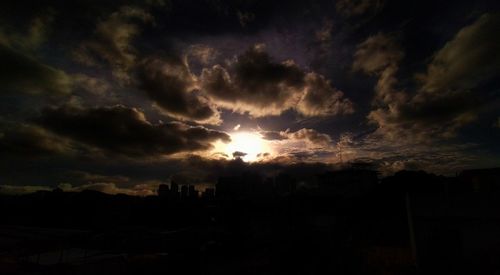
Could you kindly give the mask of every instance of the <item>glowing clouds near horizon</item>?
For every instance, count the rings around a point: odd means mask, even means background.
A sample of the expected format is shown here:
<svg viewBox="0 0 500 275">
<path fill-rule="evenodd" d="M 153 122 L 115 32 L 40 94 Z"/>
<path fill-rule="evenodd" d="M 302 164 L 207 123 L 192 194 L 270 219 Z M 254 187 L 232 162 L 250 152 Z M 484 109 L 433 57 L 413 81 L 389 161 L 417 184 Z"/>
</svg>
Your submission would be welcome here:
<svg viewBox="0 0 500 275">
<path fill-rule="evenodd" d="M 229 158 L 233 158 L 240 157 L 243 161 L 251 162 L 259 160 L 260 156 L 266 153 L 271 153 L 271 147 L 268 141 L 262 138 L 261 134 L 257 132 L 235 132 L 230 134 L 231 142 L 225 143 L 218 141 L 214 144 L 214 154 L 219 154 L 221 153 L 225 155 Z"/>
</svg>

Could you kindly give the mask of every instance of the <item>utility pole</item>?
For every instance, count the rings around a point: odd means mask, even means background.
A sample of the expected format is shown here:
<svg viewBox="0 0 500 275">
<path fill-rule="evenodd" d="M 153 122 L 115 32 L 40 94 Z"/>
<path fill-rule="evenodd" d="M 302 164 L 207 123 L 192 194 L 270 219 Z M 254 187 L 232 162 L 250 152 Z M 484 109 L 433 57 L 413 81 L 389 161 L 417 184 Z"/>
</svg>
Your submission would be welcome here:
<svg viewBox="0 0 500 275">
<path fill-rule="evenodd" d="M 414 224 L 412 212 L 411 208 L 410 195 L 408 191 L 407 190 L 405 199 L 406 203 L 406 207 L 408 223 L 409 231 L 410 242 L 411 246 L 413 259 L 415 264 L 415 266 L 418 270 L 418 263 L 417 252 L 415 234 Z"/>
</svg>

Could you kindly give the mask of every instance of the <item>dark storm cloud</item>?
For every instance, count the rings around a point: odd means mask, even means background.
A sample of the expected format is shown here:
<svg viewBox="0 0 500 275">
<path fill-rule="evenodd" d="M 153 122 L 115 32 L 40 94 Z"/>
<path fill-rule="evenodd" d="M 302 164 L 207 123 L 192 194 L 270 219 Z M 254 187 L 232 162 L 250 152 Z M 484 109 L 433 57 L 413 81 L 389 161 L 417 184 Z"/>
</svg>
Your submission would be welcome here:
<svg viewBox="0 0 500 275">
<path fill-rule="evenodd" d="M 29 19 L 27 25 L 23 24 L 19 29 L 11 28 L 0 25 L 0 43 L 11 48 L 14 48 L 20 51 L 34 51 L 47 40 L 47 34 L 53 19 L 54 14 L 52 10 L 46 9 L 42 15 L 38 15 Z"/>
<path fill-rule="evenodd" d="M 393 37 L 382 33 L 377 34 L 369 37 L 364 41 L 358 45 L 354 57 L 353 70 L 361 70 L 369 74 L 380 74 L 389 67 L 398 66 L 399 61 L 403 58 L 404 54 Z"/>
<path fill-rule="evenodd" d="M 349 114 L 353 112 L 353 107 L 351 102 L 343 97 L 343 93 L 332 87 L 329 81 L 322 76 L 312 72 L 306 73 L 292 61 L 288 60 L 281 63 L 274 62 L 270 56 L 265 52 L 263 45 L 256 45 L 230 62 L 226 66 L 216 65 L 209 69 L 204 69 L 201 76 L 201 87 L 219 106 L 243 113 L 248 113 L 252 116 L 258 117 L 272 115 L 278 115 L 287 110 L 292 109 L 305 116 L 323 116 L 343 114 Z"/>
<path fill-rule="evenodd" d="M 127 98 L 131 96 L 126 93 L 129 92 L 115 82 L 98 74 L 91 74 L 77 73 L 71 75 L 73 85 L 72 86 L 72 90 L 71 97 L 68 98 L 74 105 L 89 106 L 106 106 L 119 104 L 130 100 Z"/>
<path fill-rule="evenodd" d="M 138 75 L 140 88 L 145 91 L 148 95 L 161 110 L 170 116 L 180 119 L 212 124 L 218 124 L 221 122 L 219 113 L 214 105 L 207 98 L 203 97 L 197 89 L 196 78 L 190 71 L 186 61 L 179 57 L 170 57 L 165 59 L 152 58 L 145 60 L 140 67 Z"/>
<path fill-rule="evenodd" d="M 42 128 L 37 126 L 24 123 L 0 120 L 0 151 L 2 155 L 31 157 L 48 155 L 53 154 L 66 154 L 71 153 L 74 149 L 70 141 L 57 136 Z"/>
<path fill-rule="evenodd" d="M 408 168 L 432 170 L 439 173 L 449 173 L 467 167 L 498 163 L 495 137 L 500 133 L 498 82 L 499 62 L 498 14 L 485 12 L 499 6 L 495 1 L 411 1 L 358 0 L 318 1 L 149 0 L 71 1 L 0 1 L 0 64 L 0 113 L 5 119 L 0 124 L 0 183 L 7 192 L 51 189 L 37 184 L 56 186 L 62 182 L 68 192 L 89 189 L 113 193 L 152 194 L 159 181 L 167 181 L 174 175 L 187 183 L 216 182 L 218 176 L 241 173 L 247 171 L 268 173 L 303 169 L 317 172 L 328 168 L 342 156 L 344 163 L 366 157 L 386 173 Z M 260 133 L 270 143 L 278 145 L 275 153 L 261 153 L 258 163 L 246 163 L 230 155 L 224 160 L 207 159 L 200 156 L 185 157 L 188 152 L 205 156 L 210 153 L 193 151 L 207 150 L 215 139 L 228 140 L 227 134 L 205 128 L 188 126 L 196 123 L 218 125 L 222 130 L 241 124 L 241 132 L 260 125 L 265 129 L 295 129 Z M 486 138 L 494 141 L 482 147 L 484 153 L 474 155 L 474 149 Z M 35 123 L 26 119 L 38 115 L 39 109 L 46 109 Z M 493 161 L 477 161 L 489 153 Z M 159 119 L 185 122 L 153 123 Z M 243 50 L 256 43 L 265 43 L 267 47 L 258 46 Z M 336 115 L 353 113 L 355 104 L 357 114 L 341 117 Z M 27 184 L 26 188 L 16 188 L 15 184 Z M 46 108 L 60 105 L 76 107 Z M 314 166 L 313 161 L 324 162 Z"/>
<path fill-rule="evenodd" d="M 128 76 L 127 72 L 134 64 L 136 60 L 135 51 L 131 44 L 132 40 L 139 34 L 140 30 L 137 21 L 142 22 L 150 22 L 154 19 L 149 13 L 140 8 L 127 6 L 124 6 L 104 20 L 98 22 L 93 37 L 89 40 L 83 42 L 74 52 L 74 57 L 76 61 L 89 66 L 97 66 L 103 62 L 107 63 L 112 68 L 114 76 L 123 81 L 128 81 Z"/>
<path fill-rule="evenodd" d="M 263 46 L 259 45 L 248 50 L 233 61 L 229 69 L 227 69 L 219 65 L 215 66 L 211 69 L 204 69 L 202 76 L 202 85 L 206 92 L 215 99 L 229 104 L 230 106 L 235 105 L 235 109 L 240 108 L 255 115 L 261 114 L 278 114 L 284 109 L 288 109 L 294 99 L 293 97 L 304 84 L 304 73 L 294 63 L 274 63 L 269 55 L 263 50 Z M 248 110 L 254 106 L 261 110 Z M 249 105 L 239 107 L 238 104 L 245 105 Z"/>
<path fill-rule="evenodd" d="M 74 84 L 74 89 L 80 89 L 89 94 L 91 94 L 97 97 L 103 97 L 111 95 L 112 85 L 107 81 L 101 78 L 91 76 L 84 74 L 76 74 L 72 76 Z"/>
<path fill-rule="evenodd" d="M 186 59 L 189 59 L 190 62 L 194 62 L 192 61 L 198 62 L 202 65 L 207 65 L 213 62 L 218 55 L 220 54 L 217 50 L 206 45 L 200 44 L 196 44 L 188 47 L 186 51 Z"/>
<path fill-rule="evenodd" d="M 250 12 L 244 12 L 238 11 L 237 13 L 240 25 L 243 27 L 244 27 L 249 23 L 250 23 L 255 20 L 255 14 L 254 14 Z"/>
<path fill-rule="evenodd" d="M 500 39 L 498 33 L 500 30 L 500 13 L 493 14 L 485 14 L 479 17 L 472 25 L 465 27 L 458 32 L 453 39 L 445 44 L 433 57 L 431 62 L 427 68 L 427 73 L 420 74 L 416 77 L 422 82 L 421 95 L 418 97 L 435 96 L 446 96 L 450 93 L 472 89 L 482 82 L 500 74 Z"/>
<path fill-rule="evenodd" d="M 432 137 L 448 138 L 453 137 L 460 128 L 474 121 L 491 96 L 484 92 L 480 97 L 481 90 L 488 90 L 487 86 L 476 90 L 479 85 L 486 80 L 490 79 L 499 72 L 500 60 L 495 53 L 500 50 L 496 33 L 500 26 L 498 15 L 482 15 L 476 22 L 459 31 L 456 36 L 434 55 L 426 73 L 416 75 L 421 85 L 414 95 L 400 88 L 397 76 L 400 62 L 403 56 L 403 52 L 393 37 L 382 34 L 370 37 L 358 46 L 353 67 L 366 73 L 378 76 L 376 91 L 375 102 L 378 108 L 370 112 L 368 118 L 379 126 L 377 133 L 392 139 L 401 139 L 409 141 L 430 142 Z"/>
<path fill-rule="evenodd" d="M 395 84 L 397 83 L 396 74 L 399 68 L 399 63 L 404 56 L 403 52 L 395 37 L 381 33 L 369 37 L 363 42 L 358 45 L 354 57 L 353 69 L 356 70 L 365 72 L 366 74 L 378 76 L 378 81 L 374 91 L 376 91 L 375 102 L 390 103 L 392 104 L 402 100 L 404 96 L 401 92 L 395 90 Z"/>
<path fill-rule="evenodd" d="M 49 95 L 66 94 L 70 92 L 71 86 L 71 79 L 65 72 L 42 63 L 35 58 L 17 51 L 1 43 L 0 40 L 0 81 L 2 85 L 0 88 L 2 94 L 40 94 Z"/>
<path fill-rule="evenodd" d="M 220 176 L 240 176 L 244 173 L 257 173 L 263 176 L 275 176 L 276 174 L 281 172 L 290 174 L 300 179 L 311 179 L 323 172 L 334 167 L 333 165 L 323 163 L 299 162 L 288 162 L 276 159 L 265 162 L 258 162 L 248 163 L 241 160 L 241 158 L 227 159 L 209 159 L 198 156 L 191 156 L 183 160 L 182 164 L 184 169 L 195 173 L 202 182 L 208 182 L 215 183 Z"/>
<path fill-rule="evenodd" d="M 114 106 L 84 109 L 73 107 L 65 107 L 45 109 L 38 120 L 39 124 L 56 133 L 99 148 L 105 151 L 128 156 L 154 156 L 174 154 L 174 153 L 207 150 L 212 147 L 211 142 L 218 140 L 227 142 L 231 139 L 225 133 L 201 127 L 194 127 L 178 122 L 163 123 L 153 124 L 147 121 L 143 113 L 135 108 L 129 108 L 122 106 Z"/>
<path fill-rule="evenodd" d="M 260 134 L 261 134 L 263 139 L 270 140 L 283 140 L 288 138 L 279 131 L 261 131 Z"/>
<path fill-rule="evenodd" d="M 500 39 L 497 34 L 500 29 L 500 13 L 496 14 L 485 14 L 481 16 L 472 24 L 463 28 L 435 54 L 425 74 L 418 74 L 417 78 L 421 85 L 417 93 L 402 110 L 402 118 L 411 118 L 423 120 L 427 123 L 444 124 L 443 137 L 453 136 L 457 130 L 475 120 L 488 105 L 494 103 L 499 94 L 483 83 L 500 76 L 500 58 L 497 53 L 500 52 Z"/>
<path fill-rule="evenodd" d="M 384 5 L 385 0 L 336 0 L 336 6 L 337 12 L 346 17 L 352 17 L 364 15 L 377 13 Z"/>
<path fill-rule="evenodd" d="M 1 16 L 10 24 L 19 24 L 40 14 L 46 13 L 49 8 L 56 14 L 55 22 L 65 34 L 74 32 L 78 35 L 97 33 L 94 28 L 96 21 L 100 23 L 123 21 L 125 20 L 127 24 L 131 21 L 142 21 L 141 17 L 122 16 L 124 7 L 129 8 L 140 9 L 160 19 L 154 22 L 166 33 L 172 36 L 186 36 L 194 34 L 214 35 L 245 32 L 253 33 L 266 26 L 272 17 L 278 13 L 293 11 L 292 7 L 300 6 L 305 7 L 305 3 L 298 2 L 280 1 L 265 2 L 259 1 L 209 0 L 204 1 L 192 0 L 110 0 L 106 1 L 88 0 L 75 0 L 70 3 L 66 1 L 42 0 L 38 1 L 24 0 L 17 1 L 1 1 L 0 10 L 10 11 Z M 120 34 L 107 33 L 112 37 Z M 103 39 L 95 37 L 94 41 L 98 41 Z M 244 27 L 239 23 L 245 23 Z M 108 26 L 117 26 L 112 24 Z"/>
<path fill-rule="evenodd" d="M 17 195 L 28 194 L 33 193 L 39 191 L 50 191 L 53 189 L 48 186 L 47 186 L 37 185 L 39 186 L 33 185 L 18 186 L 14 185 L 1 185 L 0 188 L 0 194 L 11 195 Z"/>
<path fill-rule="evenodd" d="M 333 115 L 352 114 L 354 111 L 353 103 L 349 99 L 345 98 L 343 92 L 333 87 L 330 81 L 323 76 L 313 72 L 307 74 L 305 78 L 304 94 L 303 94 L 301 99 L 295 108 L 300 113 L 308 117 Z"/>
<path fill-rule="evenodd" d="M 335 50 L 333 38 L 334 26 L 333 20 L 328 19 L 324 19 L 321 25 L 318 29 L 314 31 L 314 38 L 311 42 L 308 49 L 312 54 L 312 58 L 311 67 L 316 68 L 324 66 L 327 62 L 333 58 L 333 51 Z"/>
<path fill-rule="evenodd" d="M 130 178 L 120 175 L 106 175 L 90 173 L 85 171 L 76 170 L 74 171 L 69 171 L 65 176 L 74 183 L 84 183 L 107 182 L 111 182 L 117 184 L 122 184 L 126 183 L 130 181 Z"/>
<path fill-rule="evenodd" d="M 235 158 L 241 158 L 247 155 L 248 154 L 243 152 L 237 151 L 236 151 L 232 153 L 234 159 Z"/>
</svg>

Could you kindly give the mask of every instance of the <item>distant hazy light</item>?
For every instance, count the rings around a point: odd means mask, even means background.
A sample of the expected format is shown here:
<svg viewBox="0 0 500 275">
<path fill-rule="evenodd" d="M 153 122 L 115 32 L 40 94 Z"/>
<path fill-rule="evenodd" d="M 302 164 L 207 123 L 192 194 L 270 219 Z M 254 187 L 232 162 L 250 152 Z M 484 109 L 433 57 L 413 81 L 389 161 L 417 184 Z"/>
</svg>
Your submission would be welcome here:
<svg viewBox="0 0 500 275">
<path fill-rule="evenodd" d="M 233 153 L 238 151 L 247 154 L 241 158 L 244 159 L 242 160 L 251 162 L 259 159 L 259 154 L 265 153 L 269 153 L 269 147 L 266 142 L 259 133 L 255 132 L 237 132 L 230 134 L 231 142 L 226 144 L 218 141 L 215 145 L 215 152 L 225 153 L 229 158 L 233 158 Z"/>
</svg>

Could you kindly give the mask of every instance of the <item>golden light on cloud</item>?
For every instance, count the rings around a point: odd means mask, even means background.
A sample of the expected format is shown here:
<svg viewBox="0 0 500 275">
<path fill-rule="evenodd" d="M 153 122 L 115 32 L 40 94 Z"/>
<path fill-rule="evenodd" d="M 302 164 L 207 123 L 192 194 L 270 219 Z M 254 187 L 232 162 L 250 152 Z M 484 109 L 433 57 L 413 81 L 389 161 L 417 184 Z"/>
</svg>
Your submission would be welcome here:
<svg viewBox="0 0 500 275">
<path fill-rule="evenodd" d="M 213 153 L 222 153 L 229 158 L 235 157 L 239 154 L 244 161 L 251 162 L 259 160 L 260 156 L 265 153 L 271 153 L 271 147 L 268 141 L 262 138 L 261 134 L 257 132 L 235 132 L 230 134 L 231 142 L 225 143 L 219 141 L 214 144 L 214 148 Z M 234 155 L 232 154 L 238 152 Z"/>
</svg>

